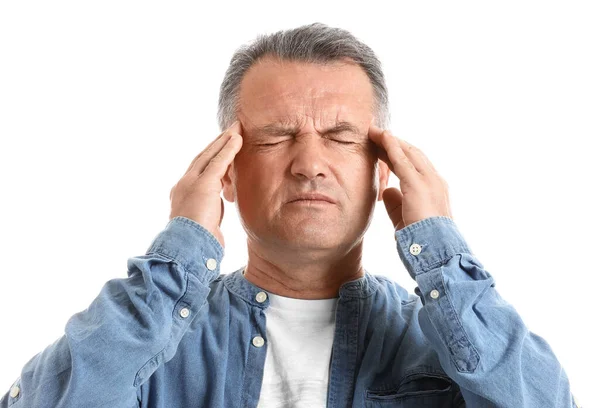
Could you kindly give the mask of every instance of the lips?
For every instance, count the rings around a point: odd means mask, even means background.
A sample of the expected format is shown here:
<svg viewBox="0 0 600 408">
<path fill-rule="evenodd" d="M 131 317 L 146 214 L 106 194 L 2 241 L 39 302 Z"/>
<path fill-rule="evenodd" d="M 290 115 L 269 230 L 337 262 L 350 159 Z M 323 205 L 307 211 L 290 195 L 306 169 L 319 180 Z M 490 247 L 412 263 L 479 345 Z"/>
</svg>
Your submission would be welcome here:
<svg viewBox="0 0 600 408">
<path fill-rule="evenodd" d="M 301 194 L 293 197 L 289 202 L 292 202 L 302 200 L 324 201 L 334 204 L 337 202 L 332 198 L 328 196 L 322 194 L 316 193 L 307 193 L 305 194 Z"/>
</svg>

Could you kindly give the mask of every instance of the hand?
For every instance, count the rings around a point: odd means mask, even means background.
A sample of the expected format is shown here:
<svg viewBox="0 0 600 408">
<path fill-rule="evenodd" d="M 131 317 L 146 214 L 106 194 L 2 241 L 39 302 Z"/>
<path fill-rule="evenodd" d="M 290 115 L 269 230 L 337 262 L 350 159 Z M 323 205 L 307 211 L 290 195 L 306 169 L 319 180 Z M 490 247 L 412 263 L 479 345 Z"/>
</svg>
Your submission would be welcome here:
<svg viewBox="0 0 600 408">
<path fill-rule="evenodd" d="M 214 140 L 199 154 L 195 157 L 184 175 L 170 191 L 171 213 L 169 219 L 179 216 L 183 216 L 196 222 L 212 233 L 223 247 L 225 246 L 224 239 L 220 227 L 224 214 L 224 202 L 220 195 L 223 187 L 222 179 L 230 165 L 241 148 L 244 140 L 241 135 L 242 129 L 238 120 Z"/>
<path fill-rule="evenodd" d="M 389 130 L 384 130 L 372 124 L 367 135 L 377 146 L 378 157 L 386 163 L 390 169 L 399 178 L 401 190 L 391 187 L 384 190 L 383 199 L 387 212 L 394 226 L 396 231 L 421 220 L 435 216 L 446 216 L 452 218 L 449 200 L 448 186 L 446 182 L 437 172 L 431 163 L 421 150 L 410 144 L 393 136 Z"/>
</svg>

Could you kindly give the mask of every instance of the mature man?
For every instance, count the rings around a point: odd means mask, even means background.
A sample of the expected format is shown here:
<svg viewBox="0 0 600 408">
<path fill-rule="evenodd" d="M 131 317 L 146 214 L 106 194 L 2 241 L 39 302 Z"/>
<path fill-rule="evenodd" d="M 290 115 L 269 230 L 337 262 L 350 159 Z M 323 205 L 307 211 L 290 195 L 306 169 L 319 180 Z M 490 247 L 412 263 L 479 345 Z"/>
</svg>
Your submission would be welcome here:
<svg viewBox="0 0 600 408">
<path fill-rule="evenodd" d="M 219 122 L 223 133 L 193 160 L 184 176 L 171 190 L 172 209 L 167 227 L 156 236 L 145 255 L 128 259 L 128 278 L 109 280 L 89 308 L 69 318 L 64 336 L 31 359 L 0 403 L 0 407 L 417 407 L 576 407 L 564 370 L 545 340 L 529 331 L 515 309 L 498 295 L 493 279 L 467 245 L 450 215 L 447 184 L 421 150 L 383 130 L 387 127 L 387 92 L 380 64 L 371 49 L 343 30 L 315 24 L 262 37 L 237 51 L 223 81 L 219 103 Z M 382 200 L 393 223 L 398 254 L 417 286 L 414 296 L 391 280 L 368 272 L 361 266 L 363 237 L 369 225 L 376 202 Z M 236 202 L 247 237 L 248 265 L 230 274 L 220 274 L 225 242 L 220 226 L 225 212 L 221 192 L 228 201 Z M 400 189 L 386 188 L 391 170 L 400 179 Z"/>
</svg>

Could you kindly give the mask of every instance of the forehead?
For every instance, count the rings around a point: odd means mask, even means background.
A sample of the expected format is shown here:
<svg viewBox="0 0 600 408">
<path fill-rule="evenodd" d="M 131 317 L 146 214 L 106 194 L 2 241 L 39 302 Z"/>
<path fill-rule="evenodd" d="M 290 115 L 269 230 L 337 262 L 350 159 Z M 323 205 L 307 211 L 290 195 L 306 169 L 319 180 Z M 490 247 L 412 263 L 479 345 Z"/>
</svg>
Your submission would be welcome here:
<svg viewBox="0 0 600 408">
<path fill-rule="evenodd" d="M 241 119 L 257 126 L 272 123 L 300 126 L 308 121 L 314 123 L 346 121 L 369 121 L 373 111 L 373 91 L 368 77 L 361 67 L 353 63 L 340 61 L 335 63 L 321 64 L 291 61 L 278 61 L 270 57 L 259 61 L 247 71 L 241 83 L 239 113 Z"/>
</svg>

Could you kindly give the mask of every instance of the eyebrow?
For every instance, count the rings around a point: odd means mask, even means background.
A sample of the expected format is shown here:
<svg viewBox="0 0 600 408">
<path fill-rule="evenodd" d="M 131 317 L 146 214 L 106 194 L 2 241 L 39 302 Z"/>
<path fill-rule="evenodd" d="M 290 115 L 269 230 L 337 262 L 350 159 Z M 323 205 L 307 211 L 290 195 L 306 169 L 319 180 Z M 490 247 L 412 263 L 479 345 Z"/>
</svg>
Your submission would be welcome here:
<svg viewBox="0 0 600 408">
<path fill-rule="evenodd" d="M 263 126 L 257 127 L 253 130 L 262 135 L 275 136 L 294 135 L 300 132 L 300 128 L 297 126 L 291 126 L 280 124 L 269 124 Z M 332 134 L 346 132 L 350 132 L 357 135 L 361 135 L 360 129 L 348 121 L 341 121 L 334 126 L 325 130 L 320 133 L 327 134 Z"/>
</svg>

